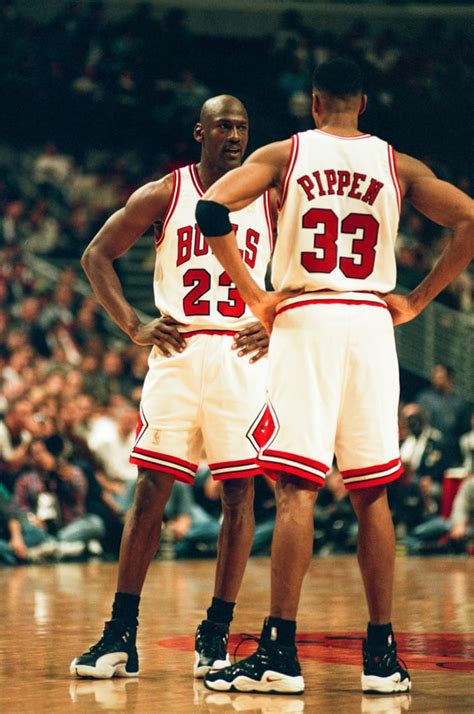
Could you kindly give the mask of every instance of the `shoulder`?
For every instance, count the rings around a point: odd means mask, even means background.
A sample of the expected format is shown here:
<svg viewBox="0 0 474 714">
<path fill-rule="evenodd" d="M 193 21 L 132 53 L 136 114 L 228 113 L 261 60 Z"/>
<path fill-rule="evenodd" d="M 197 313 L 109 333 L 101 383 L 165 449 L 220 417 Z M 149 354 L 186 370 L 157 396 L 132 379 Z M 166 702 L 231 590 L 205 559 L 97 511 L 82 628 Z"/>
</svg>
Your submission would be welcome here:
<svg viewBox="0 0 474 714">
<path fill-rule="evenodd" d="M 294 143 L 293 136 L 285 140 L 271 143 L 264 146 L 258 149 L 247 159 L 246 163 L 250 164 L 255 163 L 271 164 L 275 168 L 281 169 L 286 167 L 288 161 L 291 155 Z"/>
<path fill-rule="evenodd" d="M 423 179 L 430 179 L 435 178 L 434 172 L 423 162 L 407 154 L 394 150 L 396 162 L 398 177 L 404 194 L 408 192 L 414 183 Z"/>
<path fill-rule="evenodd" d="M 158 180 L 149 182 L 134 191 L 129 198 L 127 204 L 148 203 L 156 202 L 160 201 L 164 198 L 169 198 L 172 192 L 175 180 L 174 172 L 165 176 Z"/>
<path fill-rule="evenodd" d="M 125 206 L 125 210 L 126 216 L 132 217 L 134 215 L 146 215 L 149 219 L 150 224 L 155 220 L 159 220 L 165 212 L 172 195 L 175 179 L 173 174 L 169 174 L 158 180 L 146 183 L 131 194 Z"/>
</svg>

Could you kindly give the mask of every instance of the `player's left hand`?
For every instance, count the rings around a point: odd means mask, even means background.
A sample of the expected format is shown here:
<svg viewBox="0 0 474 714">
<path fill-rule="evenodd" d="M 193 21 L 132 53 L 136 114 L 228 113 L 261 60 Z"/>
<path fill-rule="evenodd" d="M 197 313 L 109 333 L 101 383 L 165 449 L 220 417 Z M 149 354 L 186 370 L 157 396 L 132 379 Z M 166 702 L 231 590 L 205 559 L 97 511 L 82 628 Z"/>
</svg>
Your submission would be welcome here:
<svg viewBox="0 0 474 714">
<path fill-rule="evenodd" d="M 260 322 L 257 321 L 235 334 L 232 349 L 238 350 L 238 356 L 242 357 L 248 354 L 254 353 L 248 362 L 252 363 L 256 362 L 268 353 L 269 336 Z"/>
</svg>

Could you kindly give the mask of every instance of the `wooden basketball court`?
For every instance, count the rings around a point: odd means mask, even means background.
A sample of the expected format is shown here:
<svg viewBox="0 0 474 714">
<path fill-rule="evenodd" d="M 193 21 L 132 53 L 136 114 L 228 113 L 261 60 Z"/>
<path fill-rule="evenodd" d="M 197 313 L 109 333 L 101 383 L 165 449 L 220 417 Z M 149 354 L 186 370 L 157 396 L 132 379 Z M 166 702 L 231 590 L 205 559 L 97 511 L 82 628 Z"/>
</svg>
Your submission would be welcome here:
<svg viewBox="0 0 474 714">
<path fill-rule="evenodd" d="M 400 651 L 408 666 L 413 680 L 412 696 L 366 697 L 359 690 L 360 666 L 360 642 L 366 623 L 366 610 L 355 556 L 315 558 L 305 583 L 298 625 L 300 643 L 299 650 L 306 683 L 305 696 L 291 696 L 212 693 L 192 678 L 193 632 L 208 605 L 212 590 L 214 561 L 153 561 L 142 600 L 139 638 L 140 680 L 77 680 L 68 675 L 69 662 L 97 640 L 108 617 L 115 586 L 116 564 L 97 562 L 35 566 L 0 570 L 0 712 L 7 714 L 123 712 L 175 714 L 248 712 L 263 714 L 345 714 L 362 713 L 393 714 L 474 713 L 474 558 L 397 559 L 394 619 Z M 250 560 L 232 629 L 231 654 L 242 632 L 258 633 L 268 608 L 269 560 L 265 557 Z M 252 644 L 239 648 L 239 657 L 252 651 Z"/>
</svg>

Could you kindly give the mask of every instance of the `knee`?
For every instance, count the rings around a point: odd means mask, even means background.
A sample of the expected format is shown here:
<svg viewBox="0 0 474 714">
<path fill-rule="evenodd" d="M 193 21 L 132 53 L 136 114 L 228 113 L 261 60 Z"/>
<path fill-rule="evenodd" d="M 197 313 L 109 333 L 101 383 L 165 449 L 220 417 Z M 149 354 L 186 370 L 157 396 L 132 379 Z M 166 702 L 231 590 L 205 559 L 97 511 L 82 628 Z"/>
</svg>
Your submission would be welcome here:
<svg viewBox="0 0 474 714">
<path fill-rule="evenodd" d="M 231 479 L 223 482 L 221 497 L 222 505 L 223 509 L 227 511 L 239 511 L 244 509 L 253 508 L 254 492 L 254 484 L 253 479 Z"/>
<path fill-rule="evenodd" d="M 296 477 L 284 475 L 277 481 L 275 490 L 276 496 L 277 507 L 279 511 L 286 511 L 301 512 L 313 509 L 316 501 L 318 487 L 314 482 Z"/>
<path fill-rule="evenodd" d="M 388 502 L 386 485 L 373 487 L 350 491 L 349 497 L 357 517 L 360 518 L 376 510 L 378 514 L 383 511 L 390 512 Z"/>
<path fill-rule="evenodd" d="M 174 480 L 171 476 L 157 472 L 149 471 L 140 469 L 137 480 L 133 506 L 135 512 L 141 513 L 154 511 L 165 506 L 169 498 L 173 486 Z"/>
</svg>

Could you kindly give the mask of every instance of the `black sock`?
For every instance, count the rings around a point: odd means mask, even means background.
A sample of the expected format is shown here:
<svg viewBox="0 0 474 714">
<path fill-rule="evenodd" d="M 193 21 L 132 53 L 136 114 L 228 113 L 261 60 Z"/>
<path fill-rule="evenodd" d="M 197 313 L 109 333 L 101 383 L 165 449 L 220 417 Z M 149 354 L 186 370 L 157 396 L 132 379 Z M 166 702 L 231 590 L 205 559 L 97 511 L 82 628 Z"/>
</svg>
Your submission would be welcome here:
<svg viewBox="0 0 474 714">
<path fill-rule="evenodd" d="M 213 597 L 212 600 L 211 606 L 207 611 L 207 619 L 212 622 L 217 623 L 221 623 L 229 625 L 233 618 L 233 613 L 236 602 L 228 602 L 219 598 Z"/>
<path fill-rule="evenodd" d="M 369 623 L 367 629 L 367 642 L 369 646 L 380 647 L 389 645 L 393 639 L 393 635 L 392 624 L 390 623 L 380 625 Z"/>
<path fill-rule="evenodd" d="M 134 624 L 138 624 L 138 619 L 140 596 L 138 595 L 126 593 L 116 592 L 112 609 L 112 619 L 119 619 L 127 621 L 133 621 Z"/>
<path fill-rule="evenodd" d="M 296 621 L 294 621 L 273 617 L 268 617 L 264 624 L 264 630 L 271 641 L 275 641 L 285 646 L 291 647 L 295 647 L 296 625 Z"/>
</svg>

